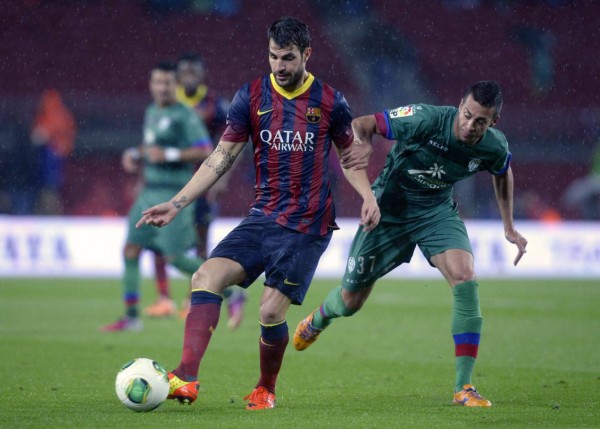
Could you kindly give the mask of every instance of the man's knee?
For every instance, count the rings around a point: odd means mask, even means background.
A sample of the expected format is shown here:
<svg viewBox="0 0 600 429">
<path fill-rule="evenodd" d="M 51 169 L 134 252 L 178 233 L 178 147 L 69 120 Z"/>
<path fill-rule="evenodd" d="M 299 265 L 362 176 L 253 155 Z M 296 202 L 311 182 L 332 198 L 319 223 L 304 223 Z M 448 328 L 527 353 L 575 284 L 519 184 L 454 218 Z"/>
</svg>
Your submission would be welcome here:
<svg viewBox="0 0 600 429">
<path fill-rule="evenodd" d="M 141 247 L 127 242 L 123 250 L 123 254 L 125 259 L 134 259 L 139 258 L 141 251 Z"/>
<path fill-rule="evenodd" d="M 276 289 L 268 287 L 266 287 L 261 300 L 259 312 L 259 319 L 262 324 L 275 324 L 285 320 L 286 314 L 291 302 L 290 298 L 284 295 Z"/>
<path fill-rule="evenodd" d="M 472 281 L 476 279 L 476 275 L 472 267 L 465 267 L 459 270 L 451 271 L 450 275 L 451 277 L 451 283 L 454 285 L 460 284 Z"/>
<path fill-rule="evenodd" d="M 360 310 L 366 301 L 369 295 L 371 288 L 359 291 L 350 291 L 342 288 L 341 294 L 344 305 L 341 316 L 348 317 L 353 315 Z"/>
<path fill-rule="evenodd" d="M 218 293 L 222 293 L 229 286 L 236 284 L 240 284 L 245 278 L 245 272 L 239 263 L 227 259 L 219 258 L 214 259 L 210 259 L 203 263 L 192 275 L 191 284 L 193 289 L 206 289 Z"/>
<path fill-rule="evenodd" d="M 211 274 L 210 270 L 207 269 L 202 266 L 197 270 L 193 273 L 191 279 L 191 286 L 192 290 L 197 289 L 209 289 Z"/>
</svg>

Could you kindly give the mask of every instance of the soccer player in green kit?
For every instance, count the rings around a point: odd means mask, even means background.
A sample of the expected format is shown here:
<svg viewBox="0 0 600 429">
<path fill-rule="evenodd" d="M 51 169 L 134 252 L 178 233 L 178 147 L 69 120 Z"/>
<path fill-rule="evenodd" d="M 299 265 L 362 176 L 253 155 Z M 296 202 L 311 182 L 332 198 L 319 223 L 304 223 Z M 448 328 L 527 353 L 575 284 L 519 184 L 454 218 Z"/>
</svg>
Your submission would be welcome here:
<svg viewBox="0 0 600 429">
<path fill-rule="evenodd" d="M 355 119 L 352 124 L 356 141 L 363 142 L 366 150 L 370 150 L 373 134 L 379 134 L 396 142 L 387 157 L 386 164 L 372 187 L 381 211 L 381 222 L 373 231 L 365 232 L 360 226 L 352 243 L 342 284 L 331 291 L 321 306 L 300 322 L 295 332 L 293 342 L 297 350 L 305 350 L 335 318 L 351 316 L 360 309 L 373 289 L 376 280 L 403 263 L 408 263 L 417 245 L 432 266 L 439 270 L 450 285 L 454 298 L 451 329 L 455 344 L 456 372 L 454 403 L 465 406 L 488 407 L 492 404 L 477 392 L 470 382 L 478 349 L 482 323 L 472 251 L 467 232 L 452 198 L 452 186 L 458 181 L 484 170 L 492 174 L 495 193 L 503 223 L 506 239 L 518 247 L 518 253 L 514 261 L 515 266 L 526 251 L 527 240 L 513 227 L 513 176 L 510 164 L 511 156 L 505 136 L 493 126 L 497 123 L 502 105 L 501 89 L 495 81 L 481 81 L 470 87 L 463 97 L 458 108 L 413 104 Z"/>
<path fill-rule="evenodd" d="M 138 171 L 140 161 L 143 165 L 143 188 L 129 212 L 128 234 L 123 254 L 125 270 L 123 277 L 123 297 L 125 305 L 125 316 L 114 323 L 101 327 L 101 331 L 138 331 L 142 329 L 142 323 L 139 317 L 138 303 L 140 292 L 140 282 L 139 259 L 142 249 L 150 249 L 165 256 L 168 262 L 185 274 L 190 276 L 201 266 L 201 259 L 186 257 L 185 252 L 196 244 L 193 208 L 185 209 L 167 228 L 157 229 L 147 225 L 138 228 L 134 227 L 138 217 L 144 209 L 167 199 L 189 181 L 194 173 L 194 164 L 205 159 L 212 152 L 213 146 L 206 128 L 195 112 L 176 100 L 176 65 L 169 63 L 160 63 L 152 69 L 150 79 L 150 92 L 154 101 L 146 110 L 144 124 L 144 140 L 141 146 L 128 149 L 122 157 L 123 167 L 130 172 Z"/>
</svg>

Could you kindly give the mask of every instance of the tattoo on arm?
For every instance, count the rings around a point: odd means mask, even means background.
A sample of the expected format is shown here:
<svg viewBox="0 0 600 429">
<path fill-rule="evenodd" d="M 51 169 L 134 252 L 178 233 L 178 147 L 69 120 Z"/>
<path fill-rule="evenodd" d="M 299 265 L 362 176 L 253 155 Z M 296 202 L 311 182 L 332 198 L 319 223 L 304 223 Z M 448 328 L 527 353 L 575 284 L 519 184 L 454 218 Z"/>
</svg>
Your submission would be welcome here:
<svg viewBox="0 0 600 429">
<path fill-rule="evenodd" d="M 223 176 L 229 169 L 235 160 L 236 157 L 223 149 L 219 144 L 213 152 L 204 162 L 208 167 L 214 170 L 218 177 Z M 222 154 L 222 158 L 219 163 L 212 157 L 218 154 Z"/>
<path fill-rule="evenodd" d="M 178 200 L 173 200 L 172 202 L 174 206 L 178 209 L 182 209 L 183 208 L 183 204 L 188 201 L 187 197 L 183 196 Z"/>
</svg>

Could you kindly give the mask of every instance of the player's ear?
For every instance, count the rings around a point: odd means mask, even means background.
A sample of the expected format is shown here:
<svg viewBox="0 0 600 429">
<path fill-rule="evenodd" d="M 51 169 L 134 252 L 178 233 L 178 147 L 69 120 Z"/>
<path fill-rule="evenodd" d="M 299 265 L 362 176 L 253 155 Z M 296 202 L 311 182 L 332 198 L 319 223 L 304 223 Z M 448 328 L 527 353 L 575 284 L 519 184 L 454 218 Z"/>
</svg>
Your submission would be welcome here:
<svg viewBox="0 0 600 429">
<path fill-rule="evenodd" d="M 493 119 L 491 123 L 490 127 L 495 127 L 498 122 L 500 118 L 500 116 L 495 116 L 497 117 Z"/>
<path fill-rule="evenodd" d="M 312 52 L 312 48 L 310 47 L 306 47 L 303 53 L 303 59 L 305 63 L 307 62 Z"/>
</svg>

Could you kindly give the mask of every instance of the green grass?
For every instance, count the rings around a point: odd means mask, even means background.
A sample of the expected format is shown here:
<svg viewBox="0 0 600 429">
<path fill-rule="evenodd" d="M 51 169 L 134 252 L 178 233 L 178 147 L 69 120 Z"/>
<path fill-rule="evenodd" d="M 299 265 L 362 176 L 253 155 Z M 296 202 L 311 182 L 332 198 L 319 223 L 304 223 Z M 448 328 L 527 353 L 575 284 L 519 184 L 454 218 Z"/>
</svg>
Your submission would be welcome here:
<svg viewBox="0 0 600 429">
<path fill-rule="evenodd" d="M 190 408 L 170 401 L 151 413 L 134 413 L 119 403 L 114 392 L 114 380 L 120 365 L 134 357 L 150 357 L 173 369 L 179 361 L 183 332 L 182 320 L 146 320 L 144 333 L 102 334 L 96 328 L 120 316 L 119 281 L 111 280 L 0 279 L 0 428 L 113 427 L 167 428 L 182 427 L 240 428 L 297 427 L 361 428 L 528 427 L 600 427 L 600 281 L 481 281 L 480 293 L 485 323 L 474 381 L 480 392 L 495 404 L 491 409 L 467 409 L 451 405 L 454 370 L 453 347 L 449 331 L 451 293 L 441 280 L 381 281 L 363 310 L 352 318 L 336 321 L 313 347 L 299 354 L 289 346 L 278 383 L 277 409 L 251 413 L 244 410 L 242 397 L 250 391 L 258 377 L 257 311 L 261 285 L 251 287 L 246 318 L 238 331 L 227 331 L 224 316 L 201 367 L 201 398 Z M 293 307 L 287 315 L 291 333 L 300 319 L 320 302 L 336 282 L 320 281 L 313 285 L 303 307 Z M 186 284 L 179 280 L 173 288 L 179 298 L 183 297 Z M 153 299 L 152 285 L 145 286 L 144 305 Z"/>
</svg>

